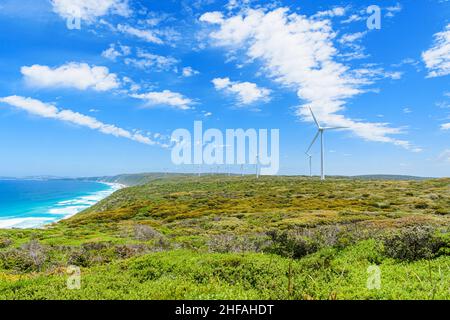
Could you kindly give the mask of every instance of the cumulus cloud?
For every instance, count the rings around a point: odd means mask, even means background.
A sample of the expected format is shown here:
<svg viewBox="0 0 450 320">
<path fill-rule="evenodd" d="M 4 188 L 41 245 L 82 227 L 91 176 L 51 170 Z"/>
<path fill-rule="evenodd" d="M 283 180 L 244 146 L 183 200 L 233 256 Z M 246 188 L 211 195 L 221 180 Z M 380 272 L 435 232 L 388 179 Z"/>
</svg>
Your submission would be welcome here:
<svg viewBox="0 0 450 320">
<path fill-rule="evenodd" d="M 198 72 L 200 71 L 195 70 L 191 67 L 185 67 L 182 69 L 182 73 L 183 77 L 189 77 L 193 76 L 200 73 Z"/>
<path fill-rule="evenodd" d="M 224 18 L 222 13 L 220 12 L 214 11 L 216 12 L 208 12 L 204 14 L 200 17 L 200 21 L 209 23 L 218 24 L 222 23 Z"/>
<path fill-rule="evenodd" d="M 339 43 L 344 44 L 352 43 L 361 39 L 367 34 L 367 31 L 363 32 L 359 32 L 355 33 L 345 34 L 338 40 Z"/>
<path fill-rule="evenodd" d="M 175 65 L 179 63 L 179 61 L 172 57 L 167 57 L 159 55 L 146 52 L 138 48 L 137 54 L 137 58 L 129 58 L 125 59 L 125 63 L 136 67 L 142 69 L 155 68 L 156 71 L 166 71 L 170 69 Z"/>
<path fill-rule="evenodd" d="M 129 139 L 141 143 L 149 145 L 156 144 L 151 139 L 136 132 L 131 132 L 111 124 L 106 124 L 90 116 L 87 116 L 80 113 L 65 109 L 60 109 L 52 104 L 46 103 L 35 99 L 18 96 L 7 96 L 9 97 L 0 98 L 0 101 L 9 105 L 25 111 L 33 115 L 45 118 L 53 119 L 77 125 L 101 132 L 101 133 Z"/>
<path fill-rule="evenodd" d="M 51 0 L 53 11 L 65 19 L 69 19 L 74 17 L 78 17 L 89 23 L 93 22 L 98 18 L 106 15 L 113 14 L 128 17 L 131 13 L 127 0 Z"/>
<path fill-rule="evenodd" d="M 446 124 L 442 124 L 441 127 L 442 130 L 450 130 L 450 123 L 444 123 Z"/>
<path fill-rule="evenodd" d="M 346 12 L 346 8 L 342 7 L 336 7 L 330 10 L 320 11 L 313 16 L 314 17 L 320 18 L 329 17 L 339 17 L 344 16 Z"/>
<path fill-rule="evenodd" d="M 126 56 L 131 54 L 131 48 L 127 46 L 121 45 L 110 44 L 109 48 L 102 52 L 102 56 L 110 60 L 114 61 L 119 57 Z"/>
<path fill-rule="evenodd" d="M 128 25 L 123 25 L 119 24 L 117 27 L 117 30 L 123 33 L 134 36 L 138 38 L 147 42 L 159 44 L 163 44 L 163 42 L 157 35 L 153 30 L 146 30 L 138 29 Z"/>
<path fill-rule="evenodd" d="M 21 72 L 25 80 L 29 85 L 40 88 L 51 88 L 55 87 L 70 88 L 75 88 L 81 90 L 92 89 L 96 91 L 106 91 L 117 88 L 121 85 L 116 74 L 110 73 L 108 68 L 100 66 L 90 66 L 85 63 L 70 62 L 70 63 L 54 68 L 42 65 L 22 66 Z"/>
<path fill-rule="evenodd" d="M 422 57 L 428 70 L 429 70 L 428 77 L 432 77 L 445 76 L 450 74 L 450 24 L 448 24 L 444 31 L 434 34 L 434 41 L 432 47 L 426 51 L 422 53 Z"/>
<path fill-rule="evenodd" d="M 194 102 L 190 99 L 183 96 L 182 94 L 168 90 L 165 90 L 161 92 L 150 92 L 142 94 L 131 94 L 130 96 L 134 98 L 144 100 L 147 105 L 151 106 L 162 105 L 172 107 L 176 109 L 185 110 L 191 109 Z"/>
<path fill-rule="evenodd" d="M 329 19 L 309 18 L 303 15 L 292 13 L 286 8 L 279 8 L 271 11 L 267 11 L 263 9 L 251 9 L 226 18 L 217 13 L 203 15 L 200 20 L 216 24 L 219 28 L 209 35 L 217 46 L 225 46 L 234 50 L 245 50 L 246 55 L 253 61 L 257 60 L 263 63 L 264 72 L 278 82 L 288 87 L 296 89 L 299 97 L 304 103 L 297 110 L 298 116 L 307 121 L 312 121 L 308 108 L 312 108 L 324 124 L 335 126 L 342 126 L 350 128 L 356 135 L 368 140 L 392 143 L 414 151 L 421 151 L 406 141 L 397 139 L 391 136 L 402 133 L 401 129 L 392 127 L 387 123 L 365 122 L 348 118 L 341 114 L 345 109 L 346 101 L 366 91 L 363 87 L 374 82 L 372 69 L 363 69 L 353 70 L 344 64 L 337 62 L 335 58 L 338 52 L 333 43 L 335 35 Z"/>
<path fill-rule="evenodd" d="M 239 103 L 245 105 L 254 103 L 258 101 L 268 101 L 270 94 L 270 90 L 263 88 L 258 87 L 255 83 L 247 82 L 234 82 L 227 78 L 216 78 L 212 80 L 216 90 L 228 92 L 227 93 L 236 95 Z"/>
</svg>

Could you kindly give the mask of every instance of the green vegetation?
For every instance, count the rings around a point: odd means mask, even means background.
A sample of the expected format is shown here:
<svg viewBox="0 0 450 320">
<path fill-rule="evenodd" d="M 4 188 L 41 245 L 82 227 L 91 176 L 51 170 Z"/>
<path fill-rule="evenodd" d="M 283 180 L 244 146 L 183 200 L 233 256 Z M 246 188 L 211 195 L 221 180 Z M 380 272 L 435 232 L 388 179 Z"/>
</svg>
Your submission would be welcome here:
<svg viewBox="0 0 450 320">
<path fill-rule="evenodd" d="M 240 177 L 208 176 L 204 177 L 149 175 L 125 177 L 135 186 L 120 190 L 91 208 L 69 219 L 40 230 L 0 230 L 0 298 L 7 299 L 450 299 L 450 179 L 416 180 L 372 180 L 337 178 L 324 181 L 299 177 Z M 70 265 L 80 266 L 82 274 L 82 290 L 68 290 L 66 284 L 68 277 L 65 269 Z M 381 289 L 372 291 L 367 288 L 368 267 L 374 265 L 381 269 Z"/>
</svg>

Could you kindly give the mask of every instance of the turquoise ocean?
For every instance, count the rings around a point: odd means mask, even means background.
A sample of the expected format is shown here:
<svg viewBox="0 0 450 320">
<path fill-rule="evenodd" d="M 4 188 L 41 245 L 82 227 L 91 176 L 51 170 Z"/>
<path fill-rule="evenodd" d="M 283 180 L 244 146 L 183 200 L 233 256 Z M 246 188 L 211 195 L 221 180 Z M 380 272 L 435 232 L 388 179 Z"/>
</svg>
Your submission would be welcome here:
<svg viewBox="0 0 450 320">
<path fill-rule="evenodd" d="M 72 216 L 81 211 L 95 204 L 120 188 L 120 185 L 85 181 L 69 180 L 0 180 L 0 228 L 38 228 L 46 225 Z"/>
</svg>

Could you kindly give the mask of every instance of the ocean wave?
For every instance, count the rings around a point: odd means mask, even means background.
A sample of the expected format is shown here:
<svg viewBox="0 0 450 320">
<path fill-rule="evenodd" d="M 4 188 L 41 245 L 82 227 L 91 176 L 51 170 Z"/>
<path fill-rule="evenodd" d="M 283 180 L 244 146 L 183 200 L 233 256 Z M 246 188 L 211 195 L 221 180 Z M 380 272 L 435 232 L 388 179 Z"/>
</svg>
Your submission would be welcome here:
<svg viewBox="0 0 450 320">
<path fill-rule="evenodd" d="M 90 207 L 89 205 L 81 205 L 77 206 L 66 206 L 59 208 L 53 208 L 48 211 L 48 213 L 55 215 L 59 215 L 70 216 L 78 213 Z"/>
<path fill-rule="evenodd" d="M 44 225 L 48 223 L 50 223 L 54 220 L 51 218 L 41 218 L 30 217 L 26 218 L 18 218 L 4 219 L 0 220 L 0 229 L 10 229 L 15 228 L 19 229 L 34 228 L 42 227 Z"/>
<path fill-rule="evenodd" d="M 53 207 L 47 211 L 48 213 L 54 215 L 61 215 L 65 219 L 69 218 L 86 209 L 97 203 L 123 187 L 122 185 L 109 183 L 103 183 L 110 187 L 110 189 L 101 191 L 95 192 L 72 199 L 59 202 Z"/>
<path fill-rule="evenodd" d="M 25 217 L 21 218 L 9 217 L 0 220 L 0 229 L 10 229 L 15 228 L 19 229 L 36 228 L 41 228 L 47 224 L 52 223 L 69 218 L 97 203 L 110 195 L 116 191 L 124 187 L 123 185 L 110 183 L 103 183 L 109 186 L 109 189 L 90 193 L 71 199 L 61 201 L 48 208 L 43 208 L 43 214 L 51 216 L 37 217 Z"/>
</svg>

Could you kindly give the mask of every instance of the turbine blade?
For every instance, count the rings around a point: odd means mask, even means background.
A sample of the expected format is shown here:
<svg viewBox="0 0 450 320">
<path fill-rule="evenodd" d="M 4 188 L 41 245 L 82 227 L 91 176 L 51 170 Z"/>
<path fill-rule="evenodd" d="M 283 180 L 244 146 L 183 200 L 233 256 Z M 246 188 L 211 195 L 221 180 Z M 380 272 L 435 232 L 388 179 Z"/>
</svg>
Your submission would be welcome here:
<svg viewBox="0 0 450 320">
<path fill-rule="evenodd" d="M 318 131 L 316 135 L 312 141 L 309 147 L 306 152 L 308 154 L 310 150 L 314 144 L 317 139 L 319 135 L 320 131 Z"/>
<path fill-rule="evenodd" d="M 318 128 L 321 128 L 319 123 L 316 118 L 311 108 L 309 108 L 310 111 L 315 123 L 316 123 L 316 124 Z"/>
<path fill-rule="evenodd" d="M 330 130 L 345 129 L 349 129 L 349 127 L 325 127 L 321 129 L 326 130 Z"/>
</svg>

